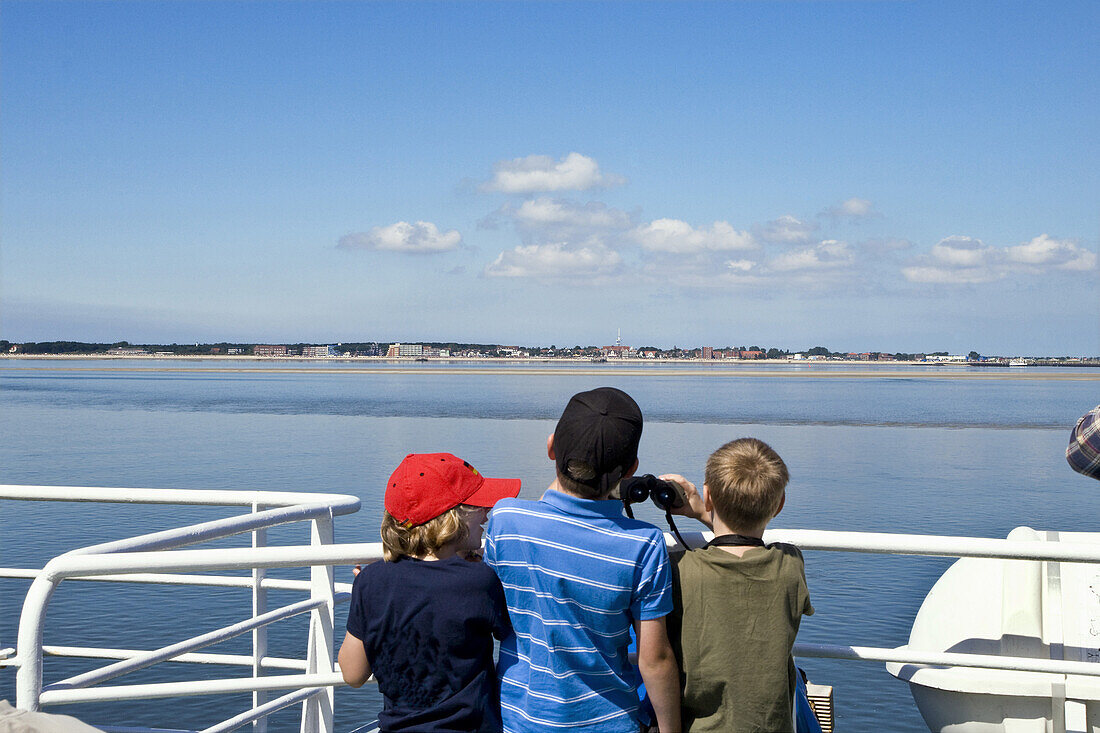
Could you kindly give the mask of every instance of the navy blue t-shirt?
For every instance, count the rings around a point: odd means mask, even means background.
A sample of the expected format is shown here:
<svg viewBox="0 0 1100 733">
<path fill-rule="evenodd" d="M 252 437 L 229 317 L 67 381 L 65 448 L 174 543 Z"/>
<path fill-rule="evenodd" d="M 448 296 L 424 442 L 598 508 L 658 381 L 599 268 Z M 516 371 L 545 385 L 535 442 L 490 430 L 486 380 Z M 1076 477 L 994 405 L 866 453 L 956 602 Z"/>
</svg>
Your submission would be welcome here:
<svg viewBox="0 0 1100 733">
<path fill-rule="evenodd" d="M 379 720 L 381 730 L 387 733 L 405 732 L 500 731 L 499 685 L 493 659 L 493 638 L 502 639 L 511 629 L 500 582 L 488 565 L 455 557 L 438 561 L 424 561 L 408 558 L 395 562 L 376 562 L 364 567 L 354 582 L 346 630 L 364 643 L 367 658 L 385 701 Z"/>
</svg>

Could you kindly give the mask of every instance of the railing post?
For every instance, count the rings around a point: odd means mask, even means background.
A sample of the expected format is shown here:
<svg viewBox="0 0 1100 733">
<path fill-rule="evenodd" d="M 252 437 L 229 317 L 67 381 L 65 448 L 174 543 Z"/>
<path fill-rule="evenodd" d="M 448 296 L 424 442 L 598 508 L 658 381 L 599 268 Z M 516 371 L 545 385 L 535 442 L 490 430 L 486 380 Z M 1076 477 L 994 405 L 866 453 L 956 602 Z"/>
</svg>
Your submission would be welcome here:
<svg viewBox="0 0 1100 733">
<path fill-rule="evenodd" d="M 40 698 L 42 690 L 43 638 L 43 626 L 46 609 L 57 584 L 56 579 L 48 575 L 48 564 L 32 583 L 25 597 L 17 634 L 17 656 L 20 662 L 16 678 L 17 687 L 16 696 L 16 707 L 23 710 L 36 711 L 40 710 Z"/>
<path fill-rule="evenodd" d="M 334 605 L 335 595 L 333 567 L 328 565 L 312 565 L 311 570 L 311 599 L 325 599 L 325 604 L 313 610 L 311 616 L 307 661 L 307 674 L 311 674 L 334 671 Z M 324 691 L 305 702 L 301 725 L 301 733 L 333 733 L 334 688 L 328 686 Z M 328 545 L 334 542 L 333 518 L 331 512 L 328 517 L 319 517 L 311 521 L 311 545 Z"/>
<path fill-rule="evenodd" d="M 252 618 L 267 613 L 267 591 L 261 586 L 266 574 L 265 569 L 253 567 L 252 572 Z M 253 678 L 263 677 L 262 661 L 268 652 L 267 626 L 262 626 L 252 631 L 253 659 Z M 252 532 L 252 548 L 266 547 L 266 529 L 257 529 Z M 253 733 L 267 733 L 267 715 L 253 721 Z M 258 708 L 266 702 L 267 694 L 263 691 L 258 690 L 253 692 L 253 708 Z M 252 513 L 263 510 L 263 504 L 252 503 Z"/>
</svg>

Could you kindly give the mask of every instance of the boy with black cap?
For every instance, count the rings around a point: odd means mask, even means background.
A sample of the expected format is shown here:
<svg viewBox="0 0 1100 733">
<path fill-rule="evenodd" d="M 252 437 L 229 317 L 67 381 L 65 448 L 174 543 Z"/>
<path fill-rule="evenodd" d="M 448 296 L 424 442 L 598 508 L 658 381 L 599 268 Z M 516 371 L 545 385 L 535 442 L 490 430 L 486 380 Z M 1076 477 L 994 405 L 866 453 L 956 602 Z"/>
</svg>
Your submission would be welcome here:
<svg viewBox="0 0 1100 733">
<path fill-rule="evenodd" d="M 680 725 L 678 672 L 665 627 L 665 617 L 672 609 L 669 560 L 662 532 L 652 525 L 623 516 L 621 502 L 608 498 L 621 479 L 631 476 L 636 469 L 643 417 L 635 401 L 619 389 L 602 387 L 572 397 L 547 443 L 547 454 L 557 467 L 557 477 L 539 501 L 501 500 L 495 507 L 486 532 L 485 562 L 498 572 L 515 632 L 501 642 L 498 668 L 501 684 L 501 712 L 505 731 L 579 730 L 636 733 L 639 729 L 638 677 L 626 654 L 632 625 L 638 637 L 638 666 L 662 731 L 676 731 Z"/>
</svg>

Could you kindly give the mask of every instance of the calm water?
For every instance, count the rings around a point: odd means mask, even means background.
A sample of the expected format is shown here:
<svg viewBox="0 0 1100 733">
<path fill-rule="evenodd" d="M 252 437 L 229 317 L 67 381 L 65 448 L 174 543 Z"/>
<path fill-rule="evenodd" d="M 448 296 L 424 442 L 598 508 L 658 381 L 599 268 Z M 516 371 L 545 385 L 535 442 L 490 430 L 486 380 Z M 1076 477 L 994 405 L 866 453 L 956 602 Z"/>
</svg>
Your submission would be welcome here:
<svg viewBox="0 0 1100 733">
<path fill-rule="evenodd" d="M 1100 371 L 1050 370 L 1053 377 L 1075 373 L 1092 376 L 1088 381 L 919 378 L 943 370 L 894 368 L 888 378 L 753 376 L 738 368 L 712 369 L 706 376 L 674 374 L 675 369 L 653 364 L 642 376 L 624 375 L 613 367 L 477 369 L 432 366 L 416 372 L 342 373 L 340 364 L 305 372 L 240 362 L 243 372 L 220 371 L 227 362 L 196 362 L 150 372 L 150 362 L 0 361 L 0 483 L 195 488 L 252 488 L 349 493 L 364 500 L 360 513 L 337 520 L 337 541 L 376 541 L 384 479 L 407 452 L 450 451 L 468 459 L 485 474 L 521 477 L 525 496 L 537 497 L 553 477 L 544 442 L 569 395 L 601 384 L 622 387 L 639 401 L 647 421 L 641 447 L 642 471 L 678 471 L 699 482 L 708 452 L 729 439 L 752 434 L 772 444 L 788 463 L 793 479 L 777 527 L 913 532 L 1001 537 L 1018 524 L 1042 529 L 1093 530 L 1100 511 L 1100 486 L 1070 471 L 1062 456 L 1070 427 L 1079 415 L 1100 401 Z M 63 584 L 49 607 L 45 643 L 150 649 L 249 616 L 248 591 L 72 582 Z M 949 560 L 807 552 L 807 573 L 817 615 L 804 621 L 800 641 L 883 646 L 903 645 L 918 605 Z M 39 567 L 55 554 L 83 545 L 222 516 L 226 509 L 4 502 L 0 515 L 0 566 Z M 905 687 L 877 664 L 800 660 L 813 680 L 835 685 L 840 730 L 858 732 L 926 730 Z M 246 696 L 56 707 L 94 723 L 204 727 L 250 706 Z M 337 721 L 342 731 L 374 718 L 381 701 L 373 688 L 337 691 Z M 25 582 L 0 579 L 0 647 L 12 646 Z M 272 627 L 272 654 L 304 657 L 305 620 Z M 209 670 L 191 665 L 161 665 L 116 683 L 195 678 Z M 98 664 L 48 658 L 45 679 L 56 680 Z M 273 532 L 273 543 L 305 542 L 305 527 Z M 273 730 L 296 730 L 296 710 L 272 717 Z M 14 698 L 14 671 L 1 670 L 0 697 Z M 250 653 L 246 636 L 213 649 L 230 653 Z M 271 604 L 291 603 L 300 596 L 274 594 Z M 658 524 L 661 519 L 647 508 L 639 513 Z M 338 579 L 351 581 L 350 571 L 338 568 Z"/>
</svg>

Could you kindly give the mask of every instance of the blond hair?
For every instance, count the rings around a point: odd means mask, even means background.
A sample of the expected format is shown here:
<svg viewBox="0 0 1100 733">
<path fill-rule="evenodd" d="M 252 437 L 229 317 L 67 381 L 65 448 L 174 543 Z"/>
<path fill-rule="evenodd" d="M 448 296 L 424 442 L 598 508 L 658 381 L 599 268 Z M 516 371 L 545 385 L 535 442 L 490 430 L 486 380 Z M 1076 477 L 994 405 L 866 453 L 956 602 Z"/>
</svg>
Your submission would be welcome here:
<svg viewBox="0 0 1100 733">
<path fill-rule="evenodd" d="M 754 438 L 743 438 L 729 442 L 713 452 L 706 462 L 705 480 L 715 512 L 728 526 L 741 528 L 759 526 L 774 517 L 781 507 L 789 477 L 788 469 L 778 454 L 764 442 Z"/>
<path fill-rule="evenodd" d="M 423 524 L 405 527 L 386 511 L 380 528 L 383 547 L 383 556 L 386 562 L 395 562 L 404 557 L 422 558 L 430 554 L 434 554 L 446 544 L 464 541 L 468 535 L 468 531 L 465 519 L 477 509 L 466 505 L 459 505 Z"/>
</svg>

